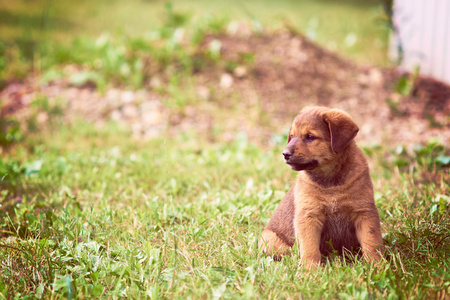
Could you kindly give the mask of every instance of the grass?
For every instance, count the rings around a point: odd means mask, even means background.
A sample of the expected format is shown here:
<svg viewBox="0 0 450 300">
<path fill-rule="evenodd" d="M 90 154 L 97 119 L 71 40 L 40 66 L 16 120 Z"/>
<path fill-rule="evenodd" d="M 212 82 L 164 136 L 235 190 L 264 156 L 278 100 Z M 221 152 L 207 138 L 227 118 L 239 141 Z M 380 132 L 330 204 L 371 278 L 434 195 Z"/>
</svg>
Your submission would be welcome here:
<svg viewBox="0 0 450 300">
<path fill-rule="evenodd" d="M 127 131 L 112 122 L 98 131 L 82 122 L 50 133 L 42 133 L 17 145 L 8 153 L 2 153 L 3 174 L 1 204 L 3 236 L 0 248 L 0 295 L 6 299 L 24 296 L 51 298 L 117 297 L 140 298 L 246 298 L 321 298 L 366 299 L 405 298 L 412 299 L 447 298 L 450 292 L 449 214 L 450 210 L 448 161 L 449 150 L 436 142 L 407 151 L 404 147 L 389 151 L 376 146 L 364 148 L 374 166 L 372 171 L 376 190 L 376 202 L 381 214 L 385 242 L 388 249 L 385 260 L 377 266 L 356 260 L 351 264 L 335 259 L 316 271 L 308 273 L 298 268 L 298 254 L 279 263 L 261 254 L 256 249 L 257 238 L 279 201 L 295 178 L 295 174 L 282 164 L 280 156 L 281 144 L 265 150 L 252 145 L 242 135 L 226 145 L 211 144 L 192 134 L 141 142 L 131 139 Z"/>
<path fill-rule="evenodd" d="M 249 142 L 246 136 L 237 134 L 234 141 L 218 143 L 192 132 L 188 132 L 141 141 L 131 138 L 129 130 L 111 122 L 99 128 L 81 121 L 65 124 L 62 119 L 66 108 L 64 99 L 50 100 L 40 94 L 31 104 L 25 127 L 11 116 L 0 115 L 0 258 L 0 299 L 33 298 L 47 299 L 100 298 L 250 299 L 254 298 L 283 299 L 294 298 L 341 299 L 448 299 L 450 294 L 450 207 L 449 184 L 450 149 L 434 140 L 425 145 L 399 146 L 392 149 L 375 145 L 363 147 L 372 167 L 376 203 L 381 215 L 384 241 L 388 249 L 384 260 L 378 264 L 331 259 L 327 265 L 308 273 L 298 267 L 298 252 L 278 263 L 258 252 L 256 245 L 259 235 L 278 203 L 294 180 L 296 174 L 282 163 L 280 152 L 286 139 L 284 135 L 273 135 L 274 144 L 264 149 Z M 188 77 L 205 65 L 220 63 L 217 50 L 197 47 L 207 32 L 222 32 L 231 19 L 248 18 L 256 31 L 261 24 L 277 27 L 287 19 L 291 27 L 303 29 L 308 36 L 324 43 L 336 40 L 336 48 L 351 56 L 371 60 L 370 52 L 377 39 L 384 40 L 386 31 L 371 26 L 379 8 L 374 1 L 364 3 L 348 0 L 341 7 L 330 1 L 264 1 L 248 0 L 244 7 L 233 0 L 224 8 L 222 2 L 197 0 L 189 3 L 174 0 L 172 8 L 159 1 L 130 1 L 125 9 L 122 1 L 80 1 L 78 6 L 64 1 L 1 1 L 0 22 L 2 38 L 0 64 L 3 78 L 20 79 L 34 69 L 43 83 L 65 76 L 75 86 L 89 83 L 104 91 L 110 86 L 123 86 L 138 89 L 148 84 L 150 74 L 165 76 L 166 82 L 158 88 L 167 108 L 182 111 L 187 104 L 198 100 Z M 187 29 L 188 42 L 176 42 L 180 26 Z M 113 33 L 98 34 L 106 29 L 116 31 L 117 24 L 130 24 L 119 29 L 127 34 Z M 50 123 L 44 129 L 37 119 L 44 112 Z M 65 74 L 64 66 L 69 64 L 80 69 L 77 73 Z M 218 10 L 224 18 L 201 16 Z M 251 65 L 253 57 L 248 54 L 242 60 Z M 238 62 L 221 62 L 231 69 Z M 238 108 L 238 99 L 231 106 Z"/>
<path fill-rule="evenodd" d="M 388 65 L 387 56 L 388 30 L 380 1 L 375 0 L 360 2 L 352 0 L 347 0 L 336 3 L 332 1 L 313 1 L 309 0 L 295 1 L 286 0 L 274 2 L 269 0 L 259 1 L 253 0 L 244 2 L 235 0 L 226 2 L 198 0 L 189 2 L 177 0 L 169 2 L 162 1 L 126 0 L 64 1 L 38 0 L 30 2 L 26 0 L 14 1 L 0 0 L 0 80 L 5 81 L 24 77 L 30 72 L 45 72 L 69 55 L 67 52 L 82 54 L 90 53 L 85 44 L 77 42 L 81 39 L 95 39 L 102 34 L 140 38 L 154 35 L 155 29 L 170 26 L 175 28 L 186 27 L 190 29 L 198 27 L 211 27 L 211 23 L 219 22 L 222 26 L 233 20 L 251 20 L 252 26 L 257 29 L 264 27 L 271 28 L 288 27 L 296 31 L 300 31 L 327 48 L 362 62 L 379 65 Z"/>
</svg>

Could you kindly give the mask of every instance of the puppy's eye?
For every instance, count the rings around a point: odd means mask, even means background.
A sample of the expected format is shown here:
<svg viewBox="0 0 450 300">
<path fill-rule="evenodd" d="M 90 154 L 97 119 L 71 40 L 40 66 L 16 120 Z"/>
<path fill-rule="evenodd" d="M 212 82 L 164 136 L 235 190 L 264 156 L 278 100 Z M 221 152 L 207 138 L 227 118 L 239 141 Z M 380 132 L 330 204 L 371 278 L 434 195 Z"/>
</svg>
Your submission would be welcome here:
<svg viewBox="0 0 450 300">
<path fill-rule="evenodd" d="M 316 138 L 316 137 L 310 134 L 307 134 L 305 138 L 306 138 L 306 141 L 311 142 L 317 139 Z"/>
</svg>

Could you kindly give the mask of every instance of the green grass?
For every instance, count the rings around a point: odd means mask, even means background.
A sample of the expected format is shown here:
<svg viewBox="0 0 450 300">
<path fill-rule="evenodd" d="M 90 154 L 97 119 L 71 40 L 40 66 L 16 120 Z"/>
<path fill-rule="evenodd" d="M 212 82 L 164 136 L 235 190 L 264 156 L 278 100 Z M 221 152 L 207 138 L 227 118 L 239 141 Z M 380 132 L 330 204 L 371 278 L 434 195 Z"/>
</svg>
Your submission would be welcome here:
<svg viewBox="0 0 450 300">
<path fill-rule="evenodd" d="M 309 273 L 299 268 L 298 252 L 278 263 L 258 252 L 256 245 L 259 235 L 279 202 L 297 175 L 282 163 L 281 154 L 286 136 L 274 134 L 274 145 L 260 148 L 240 134 L 231 142 L 213 143 L 205 137 L 189 132 L 142 141 L 133 140 L 128 129 L 111 122 L 99 128 L 81 121 L 68 124 L 63 123 L 64 99 L 51 100 L 39 95 L 30 106 L 31 111 L 23 127 L 13 116 L 0 116 L 0 289 L 0 299 L 31 298 L 103 298 L 250 299 L 254 298 L 379 299 L 447 299 L 450 294 L 450 207 L 449 184 L 450 149 L 432 140 L 427 145 L 399 146 L 393 149 L 376 146 L 364 147 L 372 168 L 376 203 L 380 212 L 387 251 L 384 261 L 374 265 L 356 260 L 349 262 L 333 259 L 327 265 Z M 222 68 L 232 68 L 237 62 L 222 62 L 215 52 L 197 46 L 206 33 L 224 31 L 230 20 L 247 19 L 257 31 L 260 23 L 273 28 L 286 22 L 329 46 L 358 59 L 371 62 L 385 46 L 386 29 L 373 23 L 380 10 L 375 1 L 361 2 L 347 0 L 338 5 L 331 1 L 246 1 L 244 6 L 237 0 L 230 3 L 198 0 L 191 2 L 174 1 L 172 10 L 161 1 L 109 1 L 0 1 L 1 79 L 19 79 L 35 70 L 42 84 L 64 76 L 74 85 L 93 84 L 102 92 L 110 86 L 141 89 L 155 73 L 164 78 L 164 84 L 157 89 L 168 109 L 179 111 L 197 99 L 190 78 L 194 72 L 215 64 Z M 178 26 L 185 26 L 188 41 L 181 44 L 174 40 Z M 43 112 L 50 121 L 44 129 L 36 120 Z M 79 72 L 66 74 L 63 67 L 68 64 L 78 66 Z M 254 58 L 240 58 L 250 65 Z M 237 109 L 238 100 L 229 110 Z"/>
<path fill-rule="evenodd" d="M 211 26 L 211 23 L 227 24 L 231 21 L 249 21 L 254 28 L 275 28 L 286 27 L 302 32 L 325 47 L 362 62 L 378 65 L 388 65 L 387 56 L 388 28 L 383 20 L 385 19 L 380 1 L 374 0 L 361 2 L 352 0 L 336 2 L 323 0 L 319 1 L 308 0 L 296 1 L 287 0 L 279 1 L 260 0 L 242 1 L 234 0 L 225 2 L 198 0 L 188 2 L 179 0 L 167 1 L 124 0 L 66 1 L 38 0 L 32 1 L 22 0 L 16 1 L 0 0 L 0 80 L 10 80 L 24 77 L 31 72 L 44 72 L 54 65 L 54 56 L 65 55 L 60 52 L 85 53 L 90 50 L 75 42 L 81 37 L 95 39 L 101 35 L 106 34 L 136 38 L 143 38 L 154 35 L 155 29 L 170 25 L 174 27 L 185 27 L 192 31 L 199 27 Z"/>
<path fill-rule="evenodd" d="M 372 171 L 376 190 L 376 201 L 382 219 L 384 238 L 388 250 L 384 261 L 375 266 L 358 260 L 351 263 L 334 260 L 310 274 L 298 268 L 298 253 L 278 263 L 256 251 L 256 243 L 260 232 L 295 177 L 295 173 L 284 166 L 280 157 L 281 144 L 264 150 L 253 145 L 242 135 L 226 145 L 210 144 L 192 133 L 142 142 L 131 139 L 127 131 L 114 124 L 96 130 L 83 122 L 48 133 L 41 133 L 19 144 L 8 153 L 2 153 L 2 165 L 1 226 L 3 234 L 0 249 L 0 295 L 5 298 L 25 296 L 51 298 L 75 298 L 92 297 L 237 299 L 262 298 L 272 299 L 302 297 L 306 298 L 381 299 L 392 298 L 425 299 L 449 296 L 450 290 L 450 215 L 448 156 L 450 151 L 435 141 L 410 151 L 400 148 L 388 151 L 379 147 L 365 147 L 366 152 L 375 166 Z"/>
</svg>

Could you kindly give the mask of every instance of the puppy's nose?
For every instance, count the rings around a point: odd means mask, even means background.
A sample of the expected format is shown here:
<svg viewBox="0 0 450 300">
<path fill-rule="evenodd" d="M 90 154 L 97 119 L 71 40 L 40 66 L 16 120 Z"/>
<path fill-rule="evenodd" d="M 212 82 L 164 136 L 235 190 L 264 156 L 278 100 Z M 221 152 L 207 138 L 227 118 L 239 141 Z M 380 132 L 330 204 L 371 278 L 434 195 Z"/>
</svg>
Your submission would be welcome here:
<svg viewBox="0 0 450 300">
<path fill-rule="evenodd" d="M 286 161 L 290 159 L 290 158 L 293 154 L 293 150 L 289 149 L 284 149 L 283 153 L 282 153 L 284 157 L 284 158 Z"/>
</svg>

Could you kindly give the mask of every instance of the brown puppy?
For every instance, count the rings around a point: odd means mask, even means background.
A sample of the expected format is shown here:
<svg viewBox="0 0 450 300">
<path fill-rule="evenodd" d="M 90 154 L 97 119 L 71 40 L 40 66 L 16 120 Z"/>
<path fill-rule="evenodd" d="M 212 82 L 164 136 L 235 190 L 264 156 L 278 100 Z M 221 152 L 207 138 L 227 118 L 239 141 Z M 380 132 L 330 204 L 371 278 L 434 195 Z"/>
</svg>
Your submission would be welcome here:
<svg viewBox="0 0 450 300">
<path fill-rule="evenodd" d="M 306 107 L 295 118 L 289 133 L 288 143 L 283 152 L 285 162 L 294 170 L 299 172 L 296 182 L 283 198 L 263 232 L 258 246 L 266 253 L 278 259 L 283 255 L 289 255 L 289 250 L 297 239 L 302 265 L 309 269 L 316 267 L 321 263 L 322 255 L 326 256 L 334 250 L 341 252 L 345 249 L 352 251 L 361 249 L 367 260 L 379 260 L 382 249 L 382 243 L 379 214 L 374 202 L 373 189 L 368 166 L 363 153 L 356 145 L 354 139 L 359 129 L 348 114 L 340 110 L 321 107 Z"/>
</svg>

